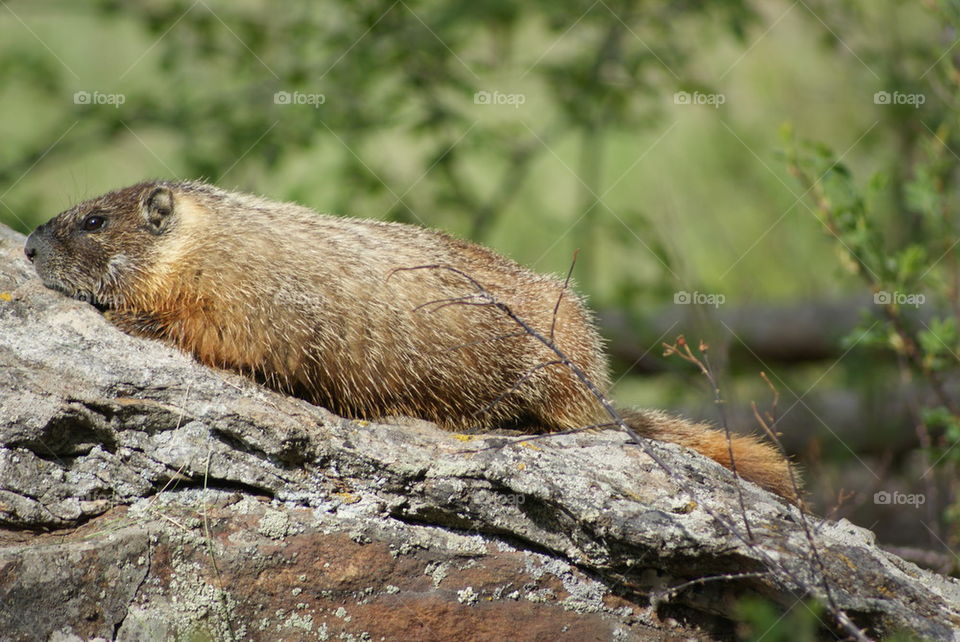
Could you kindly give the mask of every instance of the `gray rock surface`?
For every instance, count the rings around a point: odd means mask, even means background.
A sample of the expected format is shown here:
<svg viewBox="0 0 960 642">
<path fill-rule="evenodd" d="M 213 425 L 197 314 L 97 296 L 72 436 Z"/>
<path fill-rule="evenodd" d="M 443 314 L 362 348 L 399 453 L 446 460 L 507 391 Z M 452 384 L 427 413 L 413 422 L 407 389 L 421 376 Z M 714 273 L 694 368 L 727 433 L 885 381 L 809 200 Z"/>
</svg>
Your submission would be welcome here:
<svg viewBox="0 0 960 642">
<path fill-rule="evenodd" d="M 754 539 L 748 546 L 708 513 L 726 516 L 743 531 L 735 481 L 723 467 L 682 448 L 654 442 L 653 450 L 679 474 L 694 498 L 619 432 L 562 436 L 517 444 L 511 437 L 454 435 L 413 419 L 389 425 L 347 420 L 297 399 L 279 395 L 232 374 L 204 368 L 176 350 L 116 331 L 94 308 L 45 289 L 22 256 L 22 236 L 0 227 L 0 638 L 15 640 L 52 639 L 521 639 L 716 639 L 732 634 L 731 603 L 738 597 L 759 594 L 788 607 L 811 592 L 823 598 L 823 582 L 796 508 L 746 482 L 742 487 Z M 827 585 L 837 605 L 875 637 L 903 629 L 927 639 L 960 639 L 960 582 L 922 570 L 876 547 L 871 532 L 849 523 L 811 519 Z"/>
</svg>

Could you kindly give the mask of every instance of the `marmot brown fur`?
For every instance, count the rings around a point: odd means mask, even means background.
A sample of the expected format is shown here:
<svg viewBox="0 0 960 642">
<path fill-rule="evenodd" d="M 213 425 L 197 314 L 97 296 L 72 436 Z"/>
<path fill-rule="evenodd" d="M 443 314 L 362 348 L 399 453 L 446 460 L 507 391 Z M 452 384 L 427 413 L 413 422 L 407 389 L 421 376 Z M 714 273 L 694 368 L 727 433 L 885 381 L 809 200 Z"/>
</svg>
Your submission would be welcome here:
<svg viewBox="0 0 960 642">
<path fill-rule="evenodd" d="M 24 250 L 47 286 L 97 305 L 118 327 L 133 334 L 164 340 L 188 352 L 207 365 L 235 370 L 346 416 L 372 419 L 404 414 L 434 421 L 448 429 L 508 427 L 544 432 L 608 423 L 609 418 L 597 400 L 548 347 L 522 331 L 502 310 L 482 303 L 470 278 L 554 343 L 603 391 L 609 386 L 606 360 L 589 311 L 562 281 L 532 272 L 490 250 L 439 232 L 408 225 L 321 215 L 300 206 L 227 191 L 203 183 L 153 181 L 115 191 L 77 205 L 34 230 Z M 724 433 L 655 412 L 629 411 L 629 422 L 641 435 L 688 446 L 729 467 L 728 444 Z M 785 497 L 793 497 L 788 464 L 776 450 L 752 437 L 735 436 L 732 444 L 737 470 L 744 477 Z"/>
</svg>

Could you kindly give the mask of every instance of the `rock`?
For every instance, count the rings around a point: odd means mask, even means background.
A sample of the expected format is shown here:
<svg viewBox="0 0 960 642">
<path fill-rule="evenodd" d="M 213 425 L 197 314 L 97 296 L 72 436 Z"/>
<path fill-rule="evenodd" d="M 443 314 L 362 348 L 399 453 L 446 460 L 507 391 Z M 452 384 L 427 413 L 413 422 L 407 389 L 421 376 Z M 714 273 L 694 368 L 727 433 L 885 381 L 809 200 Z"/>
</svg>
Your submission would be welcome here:
<svg viewBox="0 0 960 642">
<path fill-rule="evenodd" d="M 0 629 L 11 640 L 58 639 L 150 640 L 179 639 L 291 640 L 312 639 L 521 639 L 622 640 L 720 638 L 734 634 L 731 603 L 742 596 L 760 595 L 789 607 L 808 594 L 823 599 L 824 578 L 835 603 L 872 636 L 905 630 L 928 639 L 960 639 L 960 583 L 917 567 L 877 548 L 869 530 L 808 516 L 823 568 L 813 561 L 798 509 L 750 484 L 741 482 L 754 541 L 747 543 L 730 532 L 729 523 L 744 535 L 735 478 L 709 459 L 672 445 L 652 443 L 647 446 L 675 472 L 671 476 L 617 431 L 518 442 L 512 437 L 455 435 L 418 420 L 389 425 L 343 419 L 300 400 L 271 392 L 237 375 L 205 368 L 172 348 L 119 333 L 92 307 L 43 288 L 22 256 L 23 236 L 0 230 Z"/>
</svg>

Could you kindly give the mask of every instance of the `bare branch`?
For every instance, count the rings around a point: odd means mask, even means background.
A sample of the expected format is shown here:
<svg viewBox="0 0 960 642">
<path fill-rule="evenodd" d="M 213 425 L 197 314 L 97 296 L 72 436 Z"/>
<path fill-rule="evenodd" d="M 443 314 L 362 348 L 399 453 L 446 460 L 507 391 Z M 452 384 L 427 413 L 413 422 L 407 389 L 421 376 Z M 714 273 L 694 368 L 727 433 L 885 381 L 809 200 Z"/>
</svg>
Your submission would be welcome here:
<svg viewBox="0 0 960 642">
<path fill-rule="evenodd" d="M 530 436 L 526 436 L 507 441 L 503 443 L 473 450 L 462 450 L 457 452 L 460 454 L 474 454 L 494 450 L 498 450 L 508 446 L 516 445 L 520 445 L 527 442 L 541 440 L 560 436 L 577 434 L 607 428 L 616 427 L 617 423 L 610 422 L 590 425 L 567 430 L 546 433 Z"/>
<path fill-rule="evenodd" d="M 574 252 L 568 272 L 563 285 L 558 295 L 556 303 L 553 310 L 549 337 L 551 342 L 554 342 L 555 329 L 557 317 L 563 294 L 567 291 L 577 259 L 579 253 L 579 249 L 574 251 Z"/>
<path fill-rule="evenodd" d="M 483 415 L 499 403 L 510 394 L 515 391 L 537 371 L 544 368 L 557 365 L 565 365 L 563 361 L 556 360 L 539 364 L 525 372 L 509 389 L 499 395 L 487 405 L 471 414 L 471 418 Z"/>
<path fill-rule="evenodd" d="M 709 582 L 739 580 L 751 578 L 759 578 L 763 577 L 768 573 L 760 572 L 749 572 L 745 573 L 733 573 L 699 578 L 676 585 L 670 586 L 663 590 L 655 592 L 650 599 L 655 605 L 661 602 L 669 601 L 682 591 L 692 586 L 701 585 Z"/>
<path fill-rule="evenodd" d="M 829 583 L 827 579 L 827 573 L 807 519 L 807 512 L 792 466 L 787 467 L 794 494 L 797 498 L 801 524 L 813 558 L 820 576 L 821 583 L 829 605 L 833 612 L 842 613 L 836 603 Z M 767 424 L 761 415 L 755 402 L 750 402 L 756 419 L 767 434 L 776 444 L 779 449 L 783 452 L 782 444 L 776 434 Z"/>
<path fill-rule="evenodd" d="M 472 305 L 489 306 L 489 302 L 478 303 L 474 303 L 478 295 L 469 295 L 462 297 L 454 297 L 443 299 L 438 299 L 426 302 L 413 308 L 414 313 L 432 305 L 437 305 L 431 312 L 435 312 L 451 305 L 462 304 Z"/>
<path fill-rule="evenodd" d="M 725 435 L 731 470 L 737 479 L 738 500 L 745 527 L 749 538 L 753 540 L 753 533 L 747 515 L 740 477 L 736 464 L 730 431 L 725 410 L 725 406 L 718 382 L 712 370 L 707 357 L 708 345 L 702 340 L 699 344 L 699 351 L 704 356 L 702 360 L 695 355 L 681 334 L 677 339 L 676 344 L 672 346 L 665 343 L 665 356 L 675 354 L 687 361 L 697 365 L 708 380 L 714 392 L 714 402 L 718 409 L 723 430 Z"/>
</svg>

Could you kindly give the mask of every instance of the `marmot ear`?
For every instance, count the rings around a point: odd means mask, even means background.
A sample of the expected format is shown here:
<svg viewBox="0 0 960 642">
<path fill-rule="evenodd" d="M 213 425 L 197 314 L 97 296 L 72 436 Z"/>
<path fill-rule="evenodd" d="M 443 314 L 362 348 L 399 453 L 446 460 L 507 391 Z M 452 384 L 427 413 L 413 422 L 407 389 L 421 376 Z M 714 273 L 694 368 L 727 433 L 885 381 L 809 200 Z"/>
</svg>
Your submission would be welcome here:
<svg viewBox="0 0 960 642">
<path fill-rule="evenodd" d="M 153 189 L 145 201 L 145 206 L 144 215 L 147 224 L 153 233 L 160 233 L 166 230 L 171 221 L 174 208 L 174 201 L 172 192 L 167 186 L 161 186 Z"/>
</svg>

